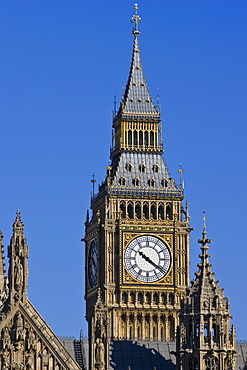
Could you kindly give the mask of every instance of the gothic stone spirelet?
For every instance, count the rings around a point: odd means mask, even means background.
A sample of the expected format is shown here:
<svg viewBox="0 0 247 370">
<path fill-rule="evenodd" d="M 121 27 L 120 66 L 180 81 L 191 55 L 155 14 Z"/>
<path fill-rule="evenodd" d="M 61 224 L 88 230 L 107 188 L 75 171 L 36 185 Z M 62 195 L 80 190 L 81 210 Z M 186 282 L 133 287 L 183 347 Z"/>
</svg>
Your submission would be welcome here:
<svg viewBox="0 0 247 370">
<path fill-rule="evenodd" d="M 0 292 L 1 296 L 0 303 L 0 364 L 2 370 L 15 369 L 40 370 L 44 369 L 71 370 L 81 370 L 80 366 L 69 354 L 41 316 L 28 299 L 27 291 L 28 281 L 28 248 L 24 234 L 24 224 L 21 218 L 20 210 L 18 210 L 13 226 L 13 232 L 8 249 L 9 268 L 8 269 L 8 280 L 5 273 L 4 266 L 4 254 L 2 249 L 2 254 L 0 262 L 1 277 L 0 282 Z M 1 246 L 2 233 L 0 231 L 0 242 Z"/>
</svg>

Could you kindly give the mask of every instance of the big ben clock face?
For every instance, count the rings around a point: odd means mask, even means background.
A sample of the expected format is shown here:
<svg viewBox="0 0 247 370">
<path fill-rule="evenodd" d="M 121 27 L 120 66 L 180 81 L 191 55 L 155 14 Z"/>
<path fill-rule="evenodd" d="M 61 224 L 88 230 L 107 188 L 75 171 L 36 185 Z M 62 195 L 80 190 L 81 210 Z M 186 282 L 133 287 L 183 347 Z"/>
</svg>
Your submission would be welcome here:
<svg viewBox="0 0 247 370">
<path fill-rule="evenodd" d="M 88 273 L 89 283 L 92 289 L 96 284 L 97 282 L 98 270 L 98 250 L 97 245 L 95 240 L 92 241 L 89 252 L 88 265 Z"/>
<path fill-rule="evenodd" d="M 162 279 L 167 273 L 170 267 L 171 263 L 171 257 L 170 252 L 168 248 L 164 242 L 160 239 L 154 236 L 146 235 L 145 235 L 134 238 L 128 245 L 126 249 L 124 258 L 126 267 L 129 273 L 136 279 L 142 282 L 146 283 L 150 283 L 158 281 Z"/>
</svg>

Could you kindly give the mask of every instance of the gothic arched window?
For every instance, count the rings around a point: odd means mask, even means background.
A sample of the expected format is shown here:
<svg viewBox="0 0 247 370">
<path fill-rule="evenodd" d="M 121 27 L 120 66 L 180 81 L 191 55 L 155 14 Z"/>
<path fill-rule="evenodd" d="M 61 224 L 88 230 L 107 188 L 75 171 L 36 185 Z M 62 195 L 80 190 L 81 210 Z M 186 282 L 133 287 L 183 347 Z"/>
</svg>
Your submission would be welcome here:
<svg viewBox="0 0 247 370">
<path fill-rule="evenodd" d="M 146 293 L 145 299 L 147 304 L 150 304 L 151 302 L 151 297 L 150 293 Z"/>
<path fill-rule="evenodd" d="M 216 357 L 212 356 L 210 357 L 208 357 L 205 361 L 206 366 L 206 370 L 217 370 L 218 366 L 218 359 Z"/>
<path fill-rule="evenodd" d="M 133 305 L 135 302 L 135 293 L 131 292 L 130 295 L 130 300 Z"/>
<path fill-rule="evenodd" d="M 134 145 L 137 146 L 138 144 L 138 139 L 137 132 L 135 129 L 134 134 Z"/>
<path fill-rule="evenodd" d="M 151 218 L 152 216 L 154 220 L 155 219 L 157 218 L 156 215 L 156 206 L 157 205 L 153 204 L 151 206 Z"/>
<path fill-rule="evenodd" d="M 130 129 L 128 132 L 128 145 L 131 146 L 132 144 L 132 132 Z"/>
<path fill-rule="evenodd" d="M 144 136 L 144 144 L 147 148 L 148 144 L 148 133 L 149 132 L 145 131 Z"/>
<path fill-rule="evenodd" d="M 125 202 L 121 202 L 120 206 L 121 216 L 122 218 L 126 218 L 126 206 Z"/>
<path fill-rule="evenodd" d="M 143 294 L 139 292 L 137 298 L 138 301 L 141 305 L 143 302 Z"/>
<path fill-rule="evenodd" d="M 152 130 L 150 133 L 150 145 L 153 146 L 154 146 L 154 133 Z"/>
<path fill-rule="evenodd" d="M 166 304 L 166 294 L 164 293 L 162 293 L 161 298 L 163 306 L 164 305 Z"/>
<path fill-rule="evenodd" d="M 196 337 L 199 337 L 199 330 L 200 326 L 199 323 L 196 323 Z"/>
<path fill-rule="evenodd" d="M 135 214 L 136 218 L 141 219 L 141 208 L 140 203 L 137 203 L 135 206 Z"/>
<path fill-rule="evenodd" d="M 126 178 L 125 177 L 121 177 L 119 180 L 119 182 L 121 186 L 125 186 L 126 184 Z"/>
<path fill-rule="evenodd" d="M 164 205 L 163 204 L 159 204 L 158 211 L 158 217 L 163 220 L 164 220 Z"/>
<path fill-rule="evenodd" d="M 158 294 L 156 293 L 154 293 L 153 298 L 153 302 L 156 304 L 158 304 Z"/>
<path fill-rule="evenodd" d="M 159 171 L 159 165 L 157 164 L 156 163 L 153 167 L 153 171 L 154 173 L 158 173 Z"/>
<path fill-rule="evenodd" d="M 140 172 L 144 173 L 146 171 L 146 167 L 144 163 L 142 163 L 139 168 L 140 168 Z"/>
<path fill-rule="evenodd" d="M 167 188 L 168 186 L 168 180 L 167 179 L 163 179 L 162 182 L 163 187 Z"/>
<path fill-rule="evenodd" d="M 174 297 L 173 293 L 170 293 L 168 297 L 168 302 L 173 305 L 174 303 Z"/>
<path fill-rule="evenodd" d="M 189 370 L 198 370 L 198 359 L 194 357 L 190 357 L 192 358 L 189 358 Z"/>
<path fill-rule="evenodd" d="M 139 145 L 143 145 L 143 133 L 141 130 L 139 133 Z"/>
<path fill-rule="evenodd" d="M 140 186 L 140 182 L 139 178 L 135 178 L 133 181 L 134 186 Z"/>
<path fill-rule="evenodd" d="M 134 217 L 133 212 L 133 204 L 131 203 L 129 203 L 127 208 L 128 218 L 132 218 L 130 219 L 134 218 L 133 215 Z"/>
<path fill-rule="evenodd" d="M 132 171 L 132 164 L 130 162 L 126 164 L 126 170 L 130 172 Z"/>
<path fill-rule="evenodd" d="M 150 218 L 149 217 L 149 209 L 148 204 L 145 203 L 143 206 L 143 214 L 146 219 Z"/>
<path fill-rule="evenodd" d="M 206 323 L 204 323 L 204 340 L 207 341 L 208 339 L 208 324 Z"/>
<path fill-rule="evenodd" d="M 124 292 L 122 294 L 122 302 L 126 304 L 127 302 L 127 294 L 128 293 Z"/>
<path fill-rule="evenodd" d="M 166 218 L 171 220 L 172 219 L 171 204 L 167 204 L 166 209 Z"/>
</svg>

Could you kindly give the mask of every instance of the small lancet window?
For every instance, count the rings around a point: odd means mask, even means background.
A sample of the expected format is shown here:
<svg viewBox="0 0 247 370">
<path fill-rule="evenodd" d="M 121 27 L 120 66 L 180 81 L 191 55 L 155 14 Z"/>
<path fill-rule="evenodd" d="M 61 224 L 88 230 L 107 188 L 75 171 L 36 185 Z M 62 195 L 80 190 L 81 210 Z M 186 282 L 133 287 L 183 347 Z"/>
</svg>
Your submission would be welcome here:
<svg viewBox="0 0 247 370">
<path fill-rule="evenodd" d="M 168 186 L 168 180 L 166 178 L 162 180 L 162 183 L 163 187 L 167 188 Z"/>
<path fill-rule="evenodd" d="M 120 185 L 122 186 L 126 186 L 126 178 L 125 177 L 121 177 L 119 180 Z"/>
<path fill-rule="evenodd" d="M 196 337 L 199 337 L 200 328 L 200 324 L 198 323 L 196 323 Z"/>
<path fill-rule="evenodd" d="M 135 178 L 133 181 L 134 186 L 140 186 L 140 182 L 139 178 Z"/>
<path fill-rule="evenodd" d="M 152 179 L 150 179 L 150 186 L 153 187 L 155 186 L 155 181 L 152 177 Z"/>
<path fill-rule="evenodd" d="M 134 217 L 133 208 L 133 204 L 131 203 L 129 203 L 127 207 L 127 211 L 128 217 L 129 218 L 133 219 L 134 218 L 133 215 Z"/>
<path fill-rule="evenodd" d="M 137 300 L 141 305 L 143 302 L 143 297 L 142 293 L 138 293 Z"/>
<path fill-rule="evenodd" d="M 139 168 L 140 168 L 140 172 L 145 173 L 146 171 L 146 167 L 144 163 L 142 163 Z"/>
<path fill-rule="evenodd" d="M 122 302 L 126 304 L 127 302 L 127 294 L 128 293 L 124 292 L 122 294 Z"/>
<path fill-rule="evenodd" d="M 174 296 L 171 292 L 168 297 L 168 302 L 173 305 L 174 303 Z"/>
<path fill-rule="evenodd" d="M 138 144 L 138 135 L 136 129 L 134 132 L 134 145 L 137 146 Z"/>
<path fill-rule="evenodd" d="M 212 328 L 212 337 L 216 337 L 216 325 L 217 324 L 213 323 Z"/>
<path fill-rule="evenodd" d="M 154 173 L 158 173 L 159 171 L 159 165 L 157 164 L 156 163 L 153 167 L 153 171 Z"/>
<path fill-rule="evenodd" d="M 130 162 L 126 164 L 126 170 L 130 172 L 132 171 L 132 164 Z"/>
<path fill-rule="evenodd" d="M 158 304 L 158 294 L 156 293 L 154 293 L 153 298 L 153 302 L 156 304 Z"/>
<path fill-rule="evenodd" d="M 130 294 L 130 300 L 133 305 L 135 302 L 135 295 L 132 291 Z"/>
</svg>

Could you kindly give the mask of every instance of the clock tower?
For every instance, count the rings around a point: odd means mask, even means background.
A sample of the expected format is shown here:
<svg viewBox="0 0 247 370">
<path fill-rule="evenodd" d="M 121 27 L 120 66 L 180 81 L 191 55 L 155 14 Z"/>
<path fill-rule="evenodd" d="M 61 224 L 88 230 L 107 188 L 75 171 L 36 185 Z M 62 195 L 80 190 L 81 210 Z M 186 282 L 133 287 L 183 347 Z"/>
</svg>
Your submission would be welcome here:
<svg viewBox="0 0 247 370">
<path fill-rule="evenodd" d="M 190 227 L 189 223 L 188 206 L 183 206 L 184 192 L 182 184 L 178 185 L 171 176 L 163 158 L 163 146 L 161 134 L 161 119 L 159 109 L 155 106 L 147 86 L 140 57 L 139 36 L 139 24 L 138 5 L 135 3 L 135 13 L 132 18 L 134 42 L 132 60 L 126 88 L 120 106 L 113 119 L 113 136 L 111 152 L 111 164 L 107 169 L 106 178 L 99 187 L 98 193 L 92 196 L 91 203 L 92 216 L 87 215 L 85 236 L 86 280 L 86 316 L 89 327 L 90 355 L 90 369 L 98 368 L 103 369 L 109 368 L 109 344 L 111 340 L 154 340 L 165 341 L 174 339 L 180 305 L 190 281 L 190 273 L 189 262 L 190 258 L 189 241 Z"/>
</svg>

